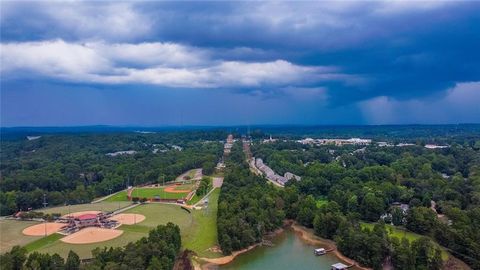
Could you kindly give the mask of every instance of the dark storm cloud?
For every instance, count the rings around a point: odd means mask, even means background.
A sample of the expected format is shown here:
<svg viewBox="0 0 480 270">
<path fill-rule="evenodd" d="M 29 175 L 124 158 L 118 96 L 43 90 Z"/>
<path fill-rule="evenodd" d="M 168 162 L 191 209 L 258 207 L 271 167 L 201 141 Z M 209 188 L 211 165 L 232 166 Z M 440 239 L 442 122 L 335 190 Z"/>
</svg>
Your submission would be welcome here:
<svg viewBox="0 0 480 270">
<path fill-rule="evenodd" d="M 407 1 L 265 2 L 72 2 L 14 2 L 2 1 L 2 49 L 12 57 L 2 56 L 2 76 L 12 82 L 22 80 L 22 76 L 37 80 L 49 80 L 67 84 L 71 83 L 99 88 L 114 86 L 131 87 L 146 85 L 173 90 L 215 89 L 216 93 L 244 94 L 263 99 L 284 99 L 307 96 L 323 107 L 333 109 L 385 98 L 390 101 L 404 101 L 446 97 L 458 84 L 480 81 L 480 2 Z M 43 58 L 32 56 L 31 51 L 39 52 Z"/>
</svg>

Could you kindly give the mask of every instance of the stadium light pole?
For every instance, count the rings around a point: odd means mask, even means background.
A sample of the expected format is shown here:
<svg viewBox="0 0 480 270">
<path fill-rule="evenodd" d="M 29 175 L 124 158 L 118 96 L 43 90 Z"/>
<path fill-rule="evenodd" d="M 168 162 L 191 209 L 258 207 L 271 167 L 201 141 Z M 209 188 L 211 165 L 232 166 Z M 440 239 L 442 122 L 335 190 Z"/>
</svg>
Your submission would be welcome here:
<svg viewBox="0 0 480 270">
<path fill-rule="evenodd" d="M 48 204 L 46 198 L 47 194 L 45 192 L 43 195 L 43 205 L 45 209 L 47 205 Z M 44 224 L 45 234 L 45 238 L 47 235 L 47 230 L 46 219 L 44 216 Z"/>
<path fill-rule="evenodd" d="M 162 175 L 163 185 L 163 189 L 162 190 L 164 194 L 164 200 L 166 198 L 165 185 L 165 179 L 164 175 Z"/>
</svg>

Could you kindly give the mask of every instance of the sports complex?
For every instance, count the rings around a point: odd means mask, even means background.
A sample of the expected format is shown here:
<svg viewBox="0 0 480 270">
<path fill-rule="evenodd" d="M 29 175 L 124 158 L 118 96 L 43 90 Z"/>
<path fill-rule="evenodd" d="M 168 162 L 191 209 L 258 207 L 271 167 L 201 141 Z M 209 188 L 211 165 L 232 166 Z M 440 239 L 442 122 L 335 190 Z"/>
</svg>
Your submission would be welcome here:
<svg viewBox="0 0 480 270">
<path fill-rule="evenodd" d="M 217 202 L 220 191 L 219 186 L 213 186 L 207 196 L 209 200 L 201 200 L 195 193 L 197 181 L 180 181 L 165 186 L 153 185 L 132 188 L 114 194 L 94 203 L 47 208 L 41 210 L 46 214 L 58 213 L 62 215 L 53 222 L 28 221 L 14 220 L 0 220 L 1 230 L 9 233 L 3 237 L 1 251 L 9 250 L 13 245 L 24 245 L 29 252 L 56 253 L 65 257 L 71 249 L 83 259 L 91 258 L 91 251 L 96 248 L 111 247 L 121 247 L 130 242 L 138 240 L 148 235 L 149 231 L 159 225 L 171 222 L 178 225 L 181 229 L 182 237 L 182 245 L 202 256 L 217 257 L 222 255 L 210 250 L 217 245 L 216 219 L 217 213 Z M 134 198 L 145 198 L 144 203 L 134 203 Z M 208 201 L 208 207 L 203 204 Z"/>
</svg>

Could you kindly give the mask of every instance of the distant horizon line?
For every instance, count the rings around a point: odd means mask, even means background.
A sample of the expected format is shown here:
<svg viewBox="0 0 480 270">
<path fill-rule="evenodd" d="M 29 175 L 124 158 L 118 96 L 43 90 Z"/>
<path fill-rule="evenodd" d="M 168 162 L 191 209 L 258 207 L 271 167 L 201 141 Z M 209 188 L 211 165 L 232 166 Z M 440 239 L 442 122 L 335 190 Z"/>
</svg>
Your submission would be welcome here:
<svg viewBox="0 0 480 270">
<path fill-rule="evenodd" d="M 449 126 L 472 125 L 480 125 L 480 121 L 479 123 L 440 123 L 430 124 L 420 123 L 398 124 L 253 124 L 249 125 L 245 124 L 229 125 L 115 125 L 103 124 L 81 125 L 75 125 L 55 126 L 51 125 L 39 126 L 0 126 L 0 129 L 27 129 L 46 128 L 50 129 L 61 128 L 90 128 L 94 127 L 117 128 L 145 128 L 149 129 L 160 128 L 218 128 L 241 127 L 370 127 L 393 126 Z"/>
</svg>

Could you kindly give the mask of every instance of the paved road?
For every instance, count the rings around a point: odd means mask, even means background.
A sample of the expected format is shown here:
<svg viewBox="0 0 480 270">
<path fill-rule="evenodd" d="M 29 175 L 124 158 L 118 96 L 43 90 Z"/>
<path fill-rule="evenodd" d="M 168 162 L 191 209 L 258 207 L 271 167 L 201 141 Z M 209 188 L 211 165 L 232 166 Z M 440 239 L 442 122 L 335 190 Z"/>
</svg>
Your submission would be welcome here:
<svg viewBox="0 0 480 270">
<path fill-rule="evenodd" d="M 212 182 L 213 188 L 220 188 L 223 184 L 223 182 L 224 178 L 222 177 L 214 177 Z"/>
<path fill-rule="evenodd" d="M 199 180 L 203 177 L 202 168 L 197 168 L 199 169 L 193 169 L 195 170 L 194 177 L 190 180 Z M 175 182 L 178 182 L 186 180 L 183 178 L 188 175 L 189 175 L 192 170 L 188 170 L 190 171 L 185 172 L 176 178 Z"/>
</svg>

